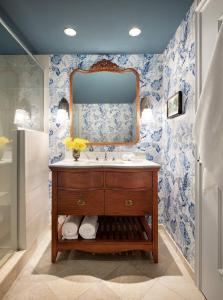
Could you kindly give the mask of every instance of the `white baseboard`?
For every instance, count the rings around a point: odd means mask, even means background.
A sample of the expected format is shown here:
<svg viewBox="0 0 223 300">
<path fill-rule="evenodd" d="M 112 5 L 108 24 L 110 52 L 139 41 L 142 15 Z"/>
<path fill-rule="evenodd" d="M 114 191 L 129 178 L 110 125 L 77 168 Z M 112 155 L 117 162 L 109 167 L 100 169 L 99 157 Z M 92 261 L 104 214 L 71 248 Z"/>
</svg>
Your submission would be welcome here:
<svg viewBox="0 0 223 300">
<path fill-rule="evenodd" d="M 193 280 L 195 281 L 195 272 L 194 270 L 184 256 L 182 252 L 176 243 L 173 239 L 172 237 L 166 229 L 164 225 L 163 224 L 159 224 L 158 226 L 159 230 L 162 230 L 165 235 L 168 239 L 168 240 L 171 244 L 174 249 L 177 253 L 182 261 L 186 269 Z"/>
</svg>

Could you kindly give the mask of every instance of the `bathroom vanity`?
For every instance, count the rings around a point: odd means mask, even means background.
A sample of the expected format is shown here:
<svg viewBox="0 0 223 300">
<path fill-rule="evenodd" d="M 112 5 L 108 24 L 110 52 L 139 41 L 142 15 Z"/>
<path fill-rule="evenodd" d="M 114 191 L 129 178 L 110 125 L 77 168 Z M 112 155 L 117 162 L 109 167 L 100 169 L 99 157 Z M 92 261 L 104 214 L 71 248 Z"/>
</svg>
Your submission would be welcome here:
<svg viewBox="0 0 223 300">
<path fill-rule="evenodd" d="M 160 166 L 144 159 L 132 162 L 116 161 L 82 161 L 76 162 L 65 160 L 49 166 L 52 172 L 52 262 L 56 262 L 57 252 L 65 250 L 78 250 L 96 253 L 113 253 L 132 250 L 152 251 L 154 262 L 158 263 L 158 205 L 157 201 L 158 187 L 158 173 Z M 85 240 L 80 237 L 76 240 L 62 240 L 61 229 L 58 225 L 58 215 L 99 215 L 99 224 L 96 239 L 92 240 Z"/>
</svg>

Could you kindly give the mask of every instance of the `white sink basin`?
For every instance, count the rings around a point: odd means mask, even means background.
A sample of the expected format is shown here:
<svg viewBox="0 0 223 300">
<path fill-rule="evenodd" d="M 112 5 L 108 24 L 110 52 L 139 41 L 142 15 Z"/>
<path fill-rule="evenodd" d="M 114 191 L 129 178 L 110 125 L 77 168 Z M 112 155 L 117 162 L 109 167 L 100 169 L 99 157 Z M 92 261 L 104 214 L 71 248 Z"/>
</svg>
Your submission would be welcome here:
<svg viewBox="0 0 223 300">
<path fill-rule="evenodd" d="M 117 165 L 124 164 L 124 161 L 118 160 L 113 160 L 115 161 L 111 160 L 107 161 L 103 160 L 88 160 L 90 161 L 86 161 L 86 163 L 94 165 Z"/>
</svg>

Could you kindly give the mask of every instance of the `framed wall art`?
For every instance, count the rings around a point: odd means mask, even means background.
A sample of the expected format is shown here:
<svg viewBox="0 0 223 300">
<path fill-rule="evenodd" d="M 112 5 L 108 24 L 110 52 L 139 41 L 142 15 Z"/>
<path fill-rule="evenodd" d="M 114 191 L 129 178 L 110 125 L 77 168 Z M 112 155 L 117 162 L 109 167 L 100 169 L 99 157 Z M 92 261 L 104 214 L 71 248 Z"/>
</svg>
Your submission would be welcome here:
<svg viewBox="0 0 223 300">
<path fill-rule="evenodd" d="M 182 92 L 180 91 L 176 93 L 167 100 L 167 118 L 174 118 L 178 116 L 183 114 L 182 103 Z"/>
</svg>

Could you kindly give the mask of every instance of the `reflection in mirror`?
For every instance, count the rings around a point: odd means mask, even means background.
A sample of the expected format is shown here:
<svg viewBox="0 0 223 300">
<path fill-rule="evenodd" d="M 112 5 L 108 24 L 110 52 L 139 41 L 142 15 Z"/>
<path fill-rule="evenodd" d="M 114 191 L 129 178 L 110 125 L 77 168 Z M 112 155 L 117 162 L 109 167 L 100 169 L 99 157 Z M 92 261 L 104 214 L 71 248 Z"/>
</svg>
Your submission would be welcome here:
<svg viewBox="0 0 223 300">
<path fill-rule="evenodd" d="M 72 130 L 73 136 L 88 139 L 92 144 L 135 143 L 137 139 L 137 115 L 138 79 L 136 75 L 130 68 L 121 72 L 113 72 L 105 70 L 96 72 L 77 70 L 73 73 L 71 85 L 72 87 L 72 100 L 73 126 Z"/>
</svg>

